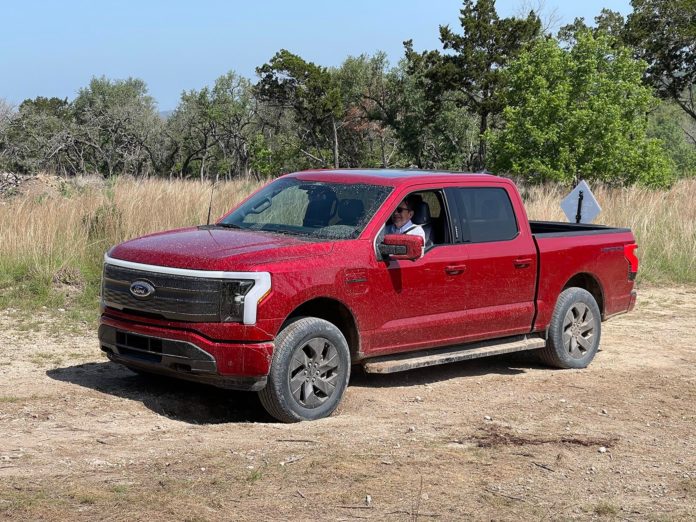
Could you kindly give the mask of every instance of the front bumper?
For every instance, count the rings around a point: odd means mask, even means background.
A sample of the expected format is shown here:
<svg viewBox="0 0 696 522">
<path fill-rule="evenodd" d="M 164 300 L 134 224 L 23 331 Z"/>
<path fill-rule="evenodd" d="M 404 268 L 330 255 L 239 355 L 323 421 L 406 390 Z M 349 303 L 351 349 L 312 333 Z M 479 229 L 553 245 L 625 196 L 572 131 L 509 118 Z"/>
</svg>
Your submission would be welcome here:
<svg viewBox="0 0 696 522">
<path fill-rule="evenodd" d="M 256 391 L 265 387 L 272 357 L 273 342 L 242 343 L 213 341 L 190 331 L 164 328 L 122 321 L 102 315 L 99 330 L 99 336 L 101 348 L 111 360 L 136 370 L 140 370 L 213 385 L 221 388 Z"/>
</svg>

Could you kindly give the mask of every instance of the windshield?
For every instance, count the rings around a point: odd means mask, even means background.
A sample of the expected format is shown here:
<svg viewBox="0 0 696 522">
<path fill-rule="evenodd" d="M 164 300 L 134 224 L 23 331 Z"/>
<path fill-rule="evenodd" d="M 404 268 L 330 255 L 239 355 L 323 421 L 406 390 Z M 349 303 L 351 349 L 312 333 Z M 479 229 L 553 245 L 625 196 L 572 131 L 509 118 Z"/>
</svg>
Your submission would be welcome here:
<svg viewBox="0 0 696 522">
<path fill-rule="evenodd" d="M 311 181 L 304 181 L 294 178 L 283 178 L 275 181 L 264 188 L 217 224 L 218 225 L 329 239 L 348 239 L 357 237 L 391 191 L 391 187 L 365 184 L 346 184 Z"/>
</svg>

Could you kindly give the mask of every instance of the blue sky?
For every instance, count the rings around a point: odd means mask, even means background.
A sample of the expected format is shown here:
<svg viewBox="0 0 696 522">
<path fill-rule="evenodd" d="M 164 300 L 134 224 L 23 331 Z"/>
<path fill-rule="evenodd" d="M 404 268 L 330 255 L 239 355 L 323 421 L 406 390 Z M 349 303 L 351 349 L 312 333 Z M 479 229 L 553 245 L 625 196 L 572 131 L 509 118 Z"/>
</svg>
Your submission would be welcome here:
<svg viewBox="0 0 696 522">
<path fill-rule="evenodd" d="M 438 26 L 446 23 L 457 29 L 461 0 L 345 0 L 333 2 L 315 0 L 240 2 L 209 0 L 182 1 L 172 0 L 65 0 L 59 1 L 11 0 L 2 3 L 0 27 L 0 97 L 15 105 L 27 98 L 56 96 L 70 99 L 95 76 L 105 76 L 112 79 L 134 77 L 144 79 L 162 111 L 175 109 L 182 91 L 201 88 L 231 69 L 254 80 L 256 67 L 266 62 L 283 47 L 310 61 L 326 66 L 337 66 L 348 56 L 385 51 L 394 64 L 403 56 L 403 40 L 413 39 L 415 50 L 439 48 Z M 628 0 L 586 0 L 580 3 L 557 0 L 542 0 L 546 14 L 554 12 L 561 26 L 580 16 L 591 22 L 604 6 L 627 15 L 631 10 Z M 539 0 L 497 0 L 497 10 L 502 17 L 523 13 L 523 6 L 539 5 Z"/>
</svg>

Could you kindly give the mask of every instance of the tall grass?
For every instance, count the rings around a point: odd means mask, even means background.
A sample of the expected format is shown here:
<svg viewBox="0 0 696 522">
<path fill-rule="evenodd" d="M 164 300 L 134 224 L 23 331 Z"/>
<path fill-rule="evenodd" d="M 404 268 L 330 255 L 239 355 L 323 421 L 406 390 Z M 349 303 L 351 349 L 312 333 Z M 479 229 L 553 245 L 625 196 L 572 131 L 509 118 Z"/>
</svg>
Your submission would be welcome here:
<svg viewBox="0 0 696 522">
<path fill-rule="evenodd" d="M 211 185 L 191 181 L 139 180 L 120 178 L 108 185 L 87 185 L 50 196 L 17 197 L 0 202 L 0 306 L 58 307 L 64 305 L 67 296 L 85 309 L 95 309 L 103 254 L 109 247 L 125 240 L 155 231 L 198 224 L 206 222 Z M 637 237 L 641 262 L 639 280 L 657 283 L 696 283 L 696 180 L 682 180 L 668 191 L 656 191 L 635 187 L 623 189 L 595 186 L 594 192 L 603 209 L 597 221 L 605 224 L 632 228 Z M 530 219 L 565 220 L 558 204 L 568 190 L 556 187 L 533 187 L 524 190 L 523 194 Z M 256 181 L 245 180 L 219 184 L 214 193 L 212 219 L 224 213 L 260 185 Z"/>
<path fill-rule="evenodd" d="M 95 308 L 103 255 L 112 246 L 125 240 L 156 231 L 206 223 L 212 185 L 186 181 L 140 180 L 121 178 L 104 186 L 87 185 L 61 195 L 18 197 L 0 202 L 0 307 L 61 307 L 67 295 L 87 308 Z M 236 204 L 261 184 L 249 180 L 218 184 L 213 193 L 211 222 Z"/>
<path fill-rule="evenodd" d="M 613 188 L 600 186 L 591 188 L 602 209 L 595 222 L 613 226 L 631 228 L 636 237 L 639 248 L 636 253 L 640 259 L 639 280 L 654 283 L 696 283 L 696 179 L 680 180 L 671 189 L 661 191 L 648 189 L 643 187 Z M 522 192 L 530 219 L 567 221 L 558 204 L 568 191 L 563 187 L 533 187 Z"/>
</svg>

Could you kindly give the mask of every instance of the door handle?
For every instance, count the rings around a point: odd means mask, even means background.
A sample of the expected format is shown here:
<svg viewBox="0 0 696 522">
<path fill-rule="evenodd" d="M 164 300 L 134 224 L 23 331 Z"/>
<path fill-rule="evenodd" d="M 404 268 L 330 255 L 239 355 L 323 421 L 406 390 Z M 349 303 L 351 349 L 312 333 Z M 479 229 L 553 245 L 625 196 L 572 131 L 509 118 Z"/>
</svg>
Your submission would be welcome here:
<svg viewBox="0 0 696 522">
<path fill-rule="evenodd" d="M 466 265 L 464 264 L 460 264 L 462 265 L 450 265 L 445 267 L 445 272 L 450 275 L 457 275 L 463 273 L 466 269 Z"/>
<path fill-rule="evenodd" d="M 513 262 L 516 268 L 526 268 L 530 266 L 532 262 L 532 258 L 518 258 L 513 261 Z"/>
</svg>

